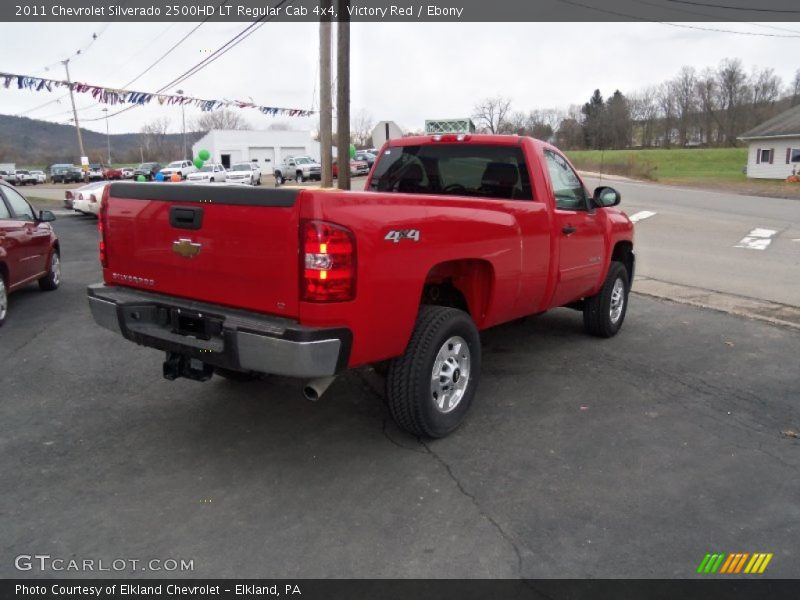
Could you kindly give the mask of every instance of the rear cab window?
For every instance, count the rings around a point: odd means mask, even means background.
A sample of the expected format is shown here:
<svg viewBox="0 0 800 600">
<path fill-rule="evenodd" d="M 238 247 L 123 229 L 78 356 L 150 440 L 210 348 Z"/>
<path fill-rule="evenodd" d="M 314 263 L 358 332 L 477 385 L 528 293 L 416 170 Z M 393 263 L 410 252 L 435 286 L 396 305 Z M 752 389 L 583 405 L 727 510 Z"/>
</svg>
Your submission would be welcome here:
<svg viewBox="0 0 800 600">
<path fill-rule="evenodd" d="M 534 200 L 532 189 L 523 151 L 519 145 L 436 143 L 406 146 L 396 146 L 385 149 L 378 160 L 370 184 L 370 190 L 386 192 L 468 196 L 506 200 Z"/>
</svg>

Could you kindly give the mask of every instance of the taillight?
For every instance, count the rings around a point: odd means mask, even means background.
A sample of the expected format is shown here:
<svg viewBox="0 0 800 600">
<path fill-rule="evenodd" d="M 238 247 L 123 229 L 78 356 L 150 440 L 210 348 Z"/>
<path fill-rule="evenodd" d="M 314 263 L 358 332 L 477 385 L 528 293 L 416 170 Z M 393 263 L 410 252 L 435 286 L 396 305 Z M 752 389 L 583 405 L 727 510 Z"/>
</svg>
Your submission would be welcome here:
<svg viewBox="0 0 800 600">
<path fill-rule="evenodd" d="M 338 225 L 321 221 L 304 221 L 301 228 L 301 242 L 303 250 L 301 261 L 303 276 L 301 283 L 301 300 L 313 302 L 330 302 L 351 300 L 355 297 L 356 274 L 356 248 L 355 239 L 351 231 Z"/>
<path fill-rule="evenodd" d="M 107 259 L 105 234 L 105 230 L 107 226 L 106 220 L 108 207 L 108 200 L 110 193 L 110 186 L 106 186 L 103 192 L 98 215 L 99 250 L 99 258 L 103 268 L 108 268 Z"/>
</svg>

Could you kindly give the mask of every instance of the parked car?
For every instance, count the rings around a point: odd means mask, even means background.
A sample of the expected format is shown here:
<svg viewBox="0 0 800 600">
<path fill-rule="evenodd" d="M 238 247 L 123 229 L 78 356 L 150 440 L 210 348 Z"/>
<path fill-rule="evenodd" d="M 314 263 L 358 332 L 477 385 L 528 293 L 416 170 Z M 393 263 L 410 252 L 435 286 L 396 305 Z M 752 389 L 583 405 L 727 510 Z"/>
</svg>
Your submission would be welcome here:
<svg viewBox="0 0 800 600">
<path fill-rule="evenodd" d="M 90 163 L 87 175 L 89 181 L 95 181 L 104 179 L 106 167 L 100 163 Z"/>
<path fill-rule="evenodd" d="M 51 211 L 44 210 L 37 213 L 21 193 L 5 182 L 0 182 L 0 327 L 5 322 L 8 312 L 8 295 L 34 281 L 38 281 L 41 290 L 56 290 L 61 282 L 60 248 L 58 239 L 50 223 L 56 219 Z"/>
<path fill-rule="evenodd" d="M 273 172 L 276 185 L 281 185 L 287 180 L 293 180 L 300 184 L 306 180 L 321 180 L 321 165 L 310 157 L 303 156 L 285 158 L 283 163 L 275 168 Z"/>
<path fill-rule="evenodd" d="M 0 179 L 3 181 L 12 185 L 18 185 L 18 177 L 15 171 L 0 171 Z"/>
<path fill-rule="evenodd" d="M 123 179 L 123 170 L 120 168 L 110 167 L 106 167 L 104 171 L 104 179 L 109 180 L 119 180 Z"/>
<path fill-rule="evenodd" d="M 196 166 L 189 160 L 180 160 L 171 162 L 165 167 L 160 170 L 165 179 L 169 180 L 173 174 L 177 173 L 183 180 L 190 174 L 197 171 Z"/>
<path fill-rule="evenodd" d="M 38 170 L 32 170 L 34 171 L 30 171 L 31 175 L 35 176 L 37 180 L 38 183 L 42 183 L 43 184 L 47 182 L 47 177 L 44 171 Z"/>
<path fill-rule="evenodd" d="M 372 153 L 365 151 L 360 151 L 355 153 L 355 160 L 362 161 L 367 163 L 369 169 L 371 169 L 376 159 L 376 155 Z"/>
<path fill-rule="evenodd" d="M 96 216 L 99 212 L 100 204 L 105 187 L 111 183 L 104 181 L 95 181 L 72 191 L 72 204 L 71 208 L 77 212 L 84 214 L 90 214 Z"/>
<path fill-rule="evenodd" d="M 366 162 L 355 160 L 357 159 L 353 159 L 349 161 L 350 167 L 350 172 L 351 176 L 365 175 L 369 173 L 369 169 Z M 334 160 L 332 166 L 332 175 L 334 178 L 338 178 L 338 167 L 337 160 Z"/>
<path fill-rule="evenodd" d="M 146 186 L 115 183 L 100 214 L 102 282 L 87 289 L 90 309 L 96 322 L 128 340 L 167 352 L 160 374 L 170 380 L 183 377 L 205 382 L 215 374 L 238 379 L 269 373 L 306 379 L 305 396 L 316 401 L 339 373 L 357 366 L 388 363 L 385 403 L 398 426 L 418 436 L 444 437 L 463 423 L 482 375 L 480 331 L 561 306 L 580 311 L 587 334 L 612 338 L 623 326 L 635 264 L 632 221 L 618 208 L 620 193 L 603 185 L 590 194 L 569 160 L 555 146 L 523 136 L 470 134 L 419 136 L 390 140 L 366 182 L 365 191 L 303 189 L 211 189 L 205 186 Z M 546 347 L 536 361 L 548 361 Z M 594 355 L 614 350 L 597 346 Z"/>
<path fill-rule="evenodd" d="M 134 169 L 134 178 L 138 178 L 142 174 L 146 179 L 151 181 L 154 180 L 155 176 L 161 169 L 161 165 L 156 162 L 146 162 L 141 164 Z"/>
<path fill-rule="evenodd" d="M 261 184 L 261 170 L 257 163 L 253 162 L 241 162 L 233 164 L 227 171 L 226 176 L 226 181 L 232 183 L 246 183 L 255 186 Z"/>
<path fill-rule="evenodd" d="M 203 167 L 196 171 L 188 175 L 187 180 L 194 182 L 225 182 L 227 178 L 226 170 L 223 165 L 216 163 L 205 163 Z"/>
<path fill-rule="evenodd" d="M 38 182 L 38 178 L 27 170 L 16 170 L 17 182 L 20 185 L 36 185 Z"/>
<path fill-rule="evenodd" d="M 64 174 L 71 169 L 75 168 L 74 165 L 68 164 L 55 164 L 50 167 L 50 178 L 53 183 L 64 183 Z"/>
<path fill-rule="evenodd" d="M 62 179 L 62 183 L 79 183 L 85 181 L 85 173 L 81 167 L 74 166 L 69 169 L 63 174 Z"/>
<path fill-rule="evenodd" d="M 134 168 L 129 167 L 125 167 L 121 169 L 123 179 L 133 179 L 135 171 Z"/>
</svg>

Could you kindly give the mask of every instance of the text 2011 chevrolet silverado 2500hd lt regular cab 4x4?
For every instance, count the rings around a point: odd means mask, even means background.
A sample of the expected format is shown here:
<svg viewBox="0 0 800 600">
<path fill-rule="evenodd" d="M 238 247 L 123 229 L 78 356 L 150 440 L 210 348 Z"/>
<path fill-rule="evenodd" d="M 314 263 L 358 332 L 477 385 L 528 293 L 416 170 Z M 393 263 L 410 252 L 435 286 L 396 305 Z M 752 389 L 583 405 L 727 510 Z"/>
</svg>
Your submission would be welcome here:
<svg viewBox="0 0 800 600">
<path fill-rule="evenodd" d="M 557 149 L 541 141 L 517 136 L 444 135 L 394 139 L 382 148 L 363 192 L 303 188 L 285 189 L 114 183 L 103 199 L 99 221 L 104 282 L 88 288 L 90 308 L 98 323 L 136 343 L 166 351 L 163 375 L 205 380 L 214 372 L 231 377 L 270 373 L 309 379 L 305 395 L 317 398 L 336 374 L 351 367 L 388 361 L 386 392 L 391 413 L 400 426 L 417 435 L 444 437 L 461 423 L 475 395 L 481 368 L 480 330 L 563 305 L 582 310 L 587 332 L 602 337 L 614 336 L 624 321 L 634 268 L 633 225 L 617 207 L 621 196 L 612 188 L 600 187 L 590 195 L 568 160 Z"/>
</svg>

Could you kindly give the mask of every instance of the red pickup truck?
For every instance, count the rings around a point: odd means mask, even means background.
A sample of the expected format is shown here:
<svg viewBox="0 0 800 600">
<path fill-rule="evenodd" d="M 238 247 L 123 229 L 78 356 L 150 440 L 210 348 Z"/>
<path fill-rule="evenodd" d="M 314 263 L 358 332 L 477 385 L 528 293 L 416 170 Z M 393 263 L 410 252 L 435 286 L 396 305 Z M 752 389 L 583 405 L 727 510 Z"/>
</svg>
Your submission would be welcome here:
<svg viewBox="0 0 800 600">
<path fill-rule="evenodd" d="M 556 148 L 536 139 L 514 136 L 454 134 L 403 138 L 385 144 L 362 192 L 307 188 L 267 189 L 215 186 L 113 183 L 104 194 L 99 221 L 104 282 L 88 287 L 89 303 L 96 322 L 134 342 L 166 351 L 163 376 L 207 380 L 214 372 L 230 378 L 275 374 L 310 379 L 304 393 L 312 400 L 322 394 L 334 376 L 353 366 L 388 362 L 386 392 L 391 413 L 399 426 L 415 434 L 436 437 L 447 435 L 461 423 L 475 395 L 481 368 L 480 330 L 563 305 L 581 310 L 587 332 L 604 338 L 615 335 L 624 321 L 634 269 L 633 224 L 616 206 L 621 197 L 613 188 L 599 187 L 591 195 L 567 159 Z"/>
</svg>

